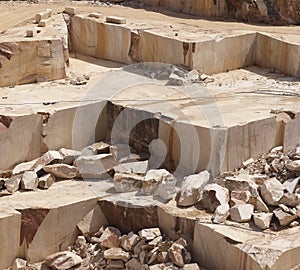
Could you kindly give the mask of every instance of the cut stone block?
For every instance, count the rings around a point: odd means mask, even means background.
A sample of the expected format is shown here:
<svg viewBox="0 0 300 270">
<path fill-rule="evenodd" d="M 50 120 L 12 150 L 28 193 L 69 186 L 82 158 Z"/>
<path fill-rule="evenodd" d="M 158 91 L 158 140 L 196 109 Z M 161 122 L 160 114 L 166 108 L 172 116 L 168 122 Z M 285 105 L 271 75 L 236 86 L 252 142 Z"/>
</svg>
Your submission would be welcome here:
<svg viewBox="0 0 300 270">
<path fill-rule="evenodd" d="M 246 222 L 250 221 L 251 218 L 254 210 L 254 206 L 251 204 L 241 204 L 235 206 L 230 209 L 230 214 L 231 220 L 238 222 Z"/>
<path fill-rule="evenodd" d="M 123 163 L 116 166 L 114 168 L 115 173 L 124 173 L 129 174 L 131 173 L 144 176 L 146 174 L 148 167 L 148 161 L 139 161 L 135 162 Z"/>
<path fill-rule="evenodd" d="M 203 172 L 185 177 L 180 191 L 177 198 L 177 205 L 180 206 L 191 206 L 196 204 L 201 199 L 203 187 L 209 182 L 210 176 L 209 172 L 205 171 L 203 171 Z"/>
<path fill-rule="evenodd" d="M 103 18 L 103 15 L 99 13 L 95 12 L 91 12 L 93 13 L 89 13 L 88 16 L 88 17 L 100 19 L 101 18 Z"/>
<path fill-rule="evenodd" d="M 62 270 L 71 269 L 79 265 L 83 262 L 82 258 L 74 253 L 69 251 L 62 251 L 64 252 L 59 252 L 49 256 L 45 259 L 45 261 L 48 266 L 58 270 Z"/>
<path fill-rule="evenodd" d="M 108 16 L 107 18 L 106 16 L 106 21 L 107 23 L 122 24 L 126 24 L 126 19 L 121 17 L 113 16 Z"/>
</svg>

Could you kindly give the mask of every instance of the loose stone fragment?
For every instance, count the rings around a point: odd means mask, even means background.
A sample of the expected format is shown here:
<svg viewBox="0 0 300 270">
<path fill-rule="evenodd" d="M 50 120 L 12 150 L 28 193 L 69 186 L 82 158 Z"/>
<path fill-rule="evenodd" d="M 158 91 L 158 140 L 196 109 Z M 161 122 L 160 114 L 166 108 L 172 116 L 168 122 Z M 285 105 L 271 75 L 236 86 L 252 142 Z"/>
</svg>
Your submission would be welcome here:
<svg viewBox="0 0 300 270">
<path fill-rule="evenodd" d="M 283 185 L 288 192 L 293 193 L 295 190 L 299 182 L 300 178 L 300 177 L 296 177 L 298 178 L 293 178 L 286 180 L 283 184 Z"/>
<path fill-rule="evenodd" d="M 95 18 L 99 19 L 103 17 L 103 15 L 99 13 L 95 12 L 93 12 L 89 14 L 88 17 Z"/>
<path fill-rule="evenodd" d="M 25 171 L 23 174 L 21 181 L 21 188 L 24 190 L 35 190 L 37 188 L 38 184 L 38 178 L 37 174 L 33 171 Z"/>
<path fill-rule="evenodd" d="M 270 226 L 271 221 L 273 216 L 273 213 L 253 213 L 253 217 L 255 225 L 260 229 L 264 230 L 265 229 L 269 228 Z"/>
<path fill-rule="evenodd" d="M 17 258 L 17 260 L 16 258 L 11 268 L 11 270 L 22 270 L 26 269 L 27 264 L 26 260 L 25 260 L 21 258 Z"/>
<path fill-rule="evenodd" d="M 107 248 L 120 247 L 121 242 L 119 238 L 121 235 L 120 231 L 116 228 L 112 227 L 107 227 L 104 231 L 100 238 L 100 245 Z"/>
<path fill-rule="evenodd" d="M 224 203 L 226 204 L 222 204 L 217 207 L 214 214 L 213 221 L 215 223 L 221 223 L 225 221 L 230 214 L 230 208 L 228 203 Z"/>
<path fill-rule="evenodd" d="M 21 180 L 23 175 L 21 174 L 17 175 L 15 175 L 11 177 L 7 180 L 6 180 L 4 185 L 6 188 L 8 192 L 13 193 L 17 191 L 19 189 Z"/>
<path fill-rule="evenodd" d="M 129 232 L 128 234 L 121 237 L 121 244 L 122 248 L 126 251 L 131 251 L 136 244 L 138 243 L 139 239 L 140 239 L 138 235 L 133 233 L 134 232 Z"/>
<path fill-rule="evenodd" d="M 116 173 L 114 176 L 114 187 L 117 193 L 118 192 L 127 192 L 139 190 L 142 186 L 143 179 L 145 179 L 142 176 L 131 174 Z"/>
<path fill-rule="evenodd" d="M 106 21 L 107 23 L 122 24 L 126 24 L 126 19 L 121 17 L 113 16 L 108 16 L 107 18 L 106 16 Z"/>
<path fill-rule="evenodd" d="M 139 236 L 144 239 L 148 241 L 153 239 L 159 236 L 161 236 L 161 233 L 159 228 L 147 228 L 149 229 L 144 229 L 140 231 L 139 232 Z"/>
<path fill-rule="evenodd" d="M 37 159 L 30 161 L 21 163 L 15 166 L 12 172 L 13 175 L 15 175 L 23 173 L 26 171 L 27 171 L 31 170 L 35 163 L 36 163 Z"/>
<path fill-rule="evenodd" d="M 275 178 L 271 178 L 271 179 L 266 180 L 261 187 L 261 192 L 263 199 L 267 204 L 275 206 L 279 204 L 279 202 L 282 197 L 283 196 L 285 187 Z"/>
<path fill-rule="evenodd" d="M 105 259 L 118 260 L 124 260 L 122 261 L 127 262 L 130 257 L 130 255 L 129 253 L 124 251 L 120 248 L 112 247 L 114 248 L 110 248 L 104 251 L 104 257 Z"/>
<path fill-rule="evenodd" d="M 131 174 L 131 173 L 143 176 L 146 174 L 148 167 L 148 161 L 139 161 L 135 162 L 123 163 L 116 166 L 114 168 L 115 173 L 122 173 Z"/>
<path fill-rule="evenodd" d="M 293 215 L 285 212 L 280 208 L 278 208 L 273 211 L 273 212 L 275 216 L 278 220 L 281 226 L 287 226 L 293 221 L 297 219 L 297 215 Z"/>
<path fill-rule="evenodd" d="M 72 165 L 76 158 L 77 159 L 81 154 L 81 152 L 79 151 L 74 150 L 70 149 L 62 148 L 58 151 L 61 155 L 62 159 L 62 163 L 70 165 Z"/>
<path fill-rule="evenodd" d="M 214 212 L 219 205 L 228 203 L 229 199 L 229 193 L 228 189 L 221 186 L 217 184 L 209 184 L 204 187 L 203 192 L 201 203 L 203 207 L 211 212 Z"/>
<path fill-rule="evenodd" d="M 286 165 L 287 169 L 293 172 L 300 172 L 300 160 L 295 160 L 291 162 Z"/>
<path fill-rule="evenodd" d="M 79 265 L 82 263 L 83 259 L 74 253 L 69 251 L 62 251 L 64 252 L 59 252 L 49 256 L 45 259 L 45 262 L 48 266 L 53 268 L 57 270 L 66 270 Z"/>
<path fill-rule="evenodd" d="M 246 222 L 250 221 L 251 218 L 254 210 L 254 206 L 250 204 L 240 204 L 242 205 L 237 205 L 231 208 L 230 211 L 230 215 L 232 220 L 238 222 Z"/>
<path fill-rule="evenodd" d="M 183 268 L 183 270 L 200 270 L 200 268 L 197 263 L 193 263 L 191 264 L 185 264 Z"/>
<path fill-rule="evenodd" d="M 47 175 L 41 176 L 38 180 L 38 187 L 42 189 L 47 189 L 53 185 L 55 181 L 55 177 L 50 174 L 45 174 Z"/>
<path fill-rule="evenodd" d="M 71 179 L 76 178 L 79 174 L 78 170 L 76 167 L 65 164 L 55 164 L 51 165 L 48 165 L 43 167 L 43 170 L 48 173 L 52 174 L 54 177 L 62 179 Z"/>
<path fill-rule="evenodd" d="M 64 12 L 65 13 L 71 16 L 75 15 L 77 12 L 77 8 L 73 7 L 65 7 Z"/>
<path fill-rule="evenodd" d="M 191 206 L 197 204 L 200 199 L 201 199 L 203 186 L 204 187 L 209 181 L 210 177 L 210 175 L 208 171 L 203 171 L 203 172 L 185 177 L 180 191 L 177 198 L 177 205 L 180 206 Z"/>
<path fill-rule="evenodd" d="M 279 202 L 282 204 L 293 207 L 295 207 L 300 204 L 300 196 L 299 194 L 291 193 L 284 193 L 282 197 Z"/>
<path fill-rule="evenodd" d="M 191 256 L 189 252 L 182 246 L 178 244 L 174 243 L 173 243 L 168 252 L 169 257 L 175 265 L 179 267 L 183 267 L 185 264 L 190 262 L 191 258 Z"/>
<path fill-rule="evenodd" d="M 37 171 L 37 173 L 47 165 L 52 164 L 56 164 L 61 162 L 62 161 L 62 157 L 60 153 L 58 151 L 50 150 L 45 153 L 39 158 L 36 161 L 32 168 L 36 173 Z"/>
<path fill-rule="evenodd" d="M 234 199 L 242 201 L 247 204 L 250 199 L 251 195 L 250 191 L 245 191 L 233 190 L 230 195 L 231 199 Z"/>
</svg>

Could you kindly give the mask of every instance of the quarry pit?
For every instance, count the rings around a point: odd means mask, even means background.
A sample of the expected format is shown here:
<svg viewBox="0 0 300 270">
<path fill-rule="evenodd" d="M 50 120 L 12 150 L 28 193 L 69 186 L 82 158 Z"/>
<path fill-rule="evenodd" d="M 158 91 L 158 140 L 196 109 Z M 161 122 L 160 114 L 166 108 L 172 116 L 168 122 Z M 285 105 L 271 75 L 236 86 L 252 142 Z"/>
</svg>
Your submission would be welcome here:
<svg viewBox="0 0 300 270">
<path fill-rule="evenodd" d="M 275 15 L 263 13 L 265 9 L 258 5 L 260 13 L 237 13 L 234 19 L 224 1 L 206 1 L 200 7 L 187 0 L 191 6 L 165 1 L 134 1 L 123 4 L 96 2 L 53 2 L 33 3 L 0 1 L 0 153 L 0 269 L 205 269 L 209 270 L 268 269 L 300 269 L 299 251 L 300 247 L 300 195 L 298 183 L 300 179 L 300 35 L 299 18 L 293 13 L 281 17 L 280 26 L 273 26 Z M 67 267 L 55 265 L 53 255 L 68 251 L 82 258 Z M 133 248 L 127 250 L 122 241 L 131 237 L 144 241 L 145 258 Z M 92 261 L 90 249 L 100 244 L 105 260 Z M 101 242 L 106 234 L 120 237 L 115 245 L 106 245 Z M 174 254 L 179 245 L 183 265 Z M 266 24 L 250 24 L 255 18 Z M 86 246 L 90 250 L 83 256 Z M 117 255 L 108 252 L 119 251 Z"/>
</svg>

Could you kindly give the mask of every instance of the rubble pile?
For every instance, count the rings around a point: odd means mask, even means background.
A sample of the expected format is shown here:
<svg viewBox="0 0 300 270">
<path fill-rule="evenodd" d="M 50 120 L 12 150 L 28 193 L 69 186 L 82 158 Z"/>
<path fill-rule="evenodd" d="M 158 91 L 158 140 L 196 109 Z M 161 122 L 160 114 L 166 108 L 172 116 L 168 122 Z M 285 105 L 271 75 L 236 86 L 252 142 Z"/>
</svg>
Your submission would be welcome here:
<svg viewBox="0 0 300 270">
<path fill-rule="evenodd" d="M 200 270 L 200 267 L 195 263 L 191 263 L 191 255 L 189 251 L 188 243 L 185 239 L 180 238 L 175 241 L 170 241 L 163 236 L 159 228 L 147 228 L 140 230 L 137 234 L 131 231 L 127 234 L 121 235 L 121 232 L 116 227 L 101 227 L 99 231 L 94 234 L 82 235 L 78 236 L 74 245 L 69 247 L 66 251 L 58 252 L 47 257 L 42 263 L 31 265 L 19 258 L 16 260 L 12 269 L 53 269 L 59 270 L 68 269 L 88 269 L 92 270 L 109 269 L 145 270 L 176 269 Z M 15 266 L 20 264 L 19 268 Z"/>
<path fill-rule="evenodd" d="M 263 230 L 271 227 L 275 229 L 282 227 L 289 226 L 293 227 L 299 225 L 300 209 L 300 187 L 299 183 L 300 177 L 300 146 L 285 154 L 282 147 L 276 147 L 267 154 L 263 154 L 255 159 L 252 158 L 244 162 L 244 167 L 234 172 L 229 172 L 225 173 L 213 180 L 213 183 L 208 183 L 208 172 L 202 172 L 196 175 L 186 177 L 176 199 L 178 207 L 196 205 L 204 209 L 213 214 L 212 222 L 219 223 L 225 222 L 230 217 L 231 221 L 238 222 L 248 222 L 253 221 L 258 228 Z"/>
</svg>

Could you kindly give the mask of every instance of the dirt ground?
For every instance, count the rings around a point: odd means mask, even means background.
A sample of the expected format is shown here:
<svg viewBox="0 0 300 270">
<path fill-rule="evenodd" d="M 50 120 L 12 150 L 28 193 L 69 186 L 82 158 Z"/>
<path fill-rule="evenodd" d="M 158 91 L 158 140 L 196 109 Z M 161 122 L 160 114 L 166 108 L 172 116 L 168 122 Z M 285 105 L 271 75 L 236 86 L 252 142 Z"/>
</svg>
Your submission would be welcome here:
<svg viewBox="0 0 300 270">
<path fill-rule="evenodd" d="M 100 2 L 93 3 L 92 1 L 68 2 L 54 2 L 35 4 L 24 2 L 0 1 L 0 32 L 12 27 L 23 25 L 33 20 L 36 13 L 41 11 L 47 8 L 51 8 L 55 12 L 62 12 L 65 6 L 78 6 L 79 13 L 92 12 L 98 12 L 107 15 L 113 15 L 125 17 L 131 20 L 143 21 L 146 23 L 154 23 L 171 24 L 179 29 L 183 30 L 190 27 L 197 27 L 201 31 L 209 31 L 248 30 L 261 31 L 282 34 L 289 34 L 300 35 L 300 26 L 276 26 L 254 25 L 238 22 L 220 21 L 205 19 L 189 15 L 170 12 L 163 9 L 156 9 L 156 11 L 127 7 L 118 5 L 110 6 L 106 6 Z"/>
</svg>

